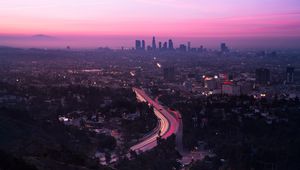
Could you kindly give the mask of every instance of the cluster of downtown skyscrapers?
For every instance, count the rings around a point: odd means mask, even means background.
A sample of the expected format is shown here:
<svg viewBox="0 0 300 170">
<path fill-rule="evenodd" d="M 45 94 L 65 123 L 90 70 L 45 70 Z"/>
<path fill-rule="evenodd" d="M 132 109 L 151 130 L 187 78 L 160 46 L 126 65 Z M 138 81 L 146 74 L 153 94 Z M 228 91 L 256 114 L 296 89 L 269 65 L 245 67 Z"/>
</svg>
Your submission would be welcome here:
<svg viewBox="0 0 300 170">
<path fill-rule="evenodd" d="M 202 52 L 206 50 L 207 49 L 204 49 L 202 45 L 198 48 L 192 48 L 191 46 L 191 42 L 189 42 L 186 44 L 181 44 L 180 43 L 179 48 L 175 48 L 173 43 L 172 39 L 167 40 L 169 41 L 162 42 L 158 42 L 158 47 L 157 45 L 155 37 L 153 37 L 152 40 L 152 44 L 147 46 L 145 40 L 136 40 L 135 43 L 135 49 L 139 51 L 146 51 L 144 50 L 151 51 L 151 50 L 154 51 L 156 50 L 163 51 L 169 50 L 170 51 L 174 50 L 183 51 Z M 221 51 L 224 52 L 229 52 L 229 48 L 227 47 L 225 43 L 221 43 Z"/>
<path fill-rule="evenodd" d="M 155 37 L 153 37 L 152 42 L 152 46 L 147 46 L 147 49 L 148 51 L 153 50 L 158 50 L 156 49 L 165 50 L 174 50 L 174 47 L 173 42 L 170 38 L 168 41 L 169 42 L 163 42 L 165 43 L 159 42 L 158 44 L 158 48 L 157 46 Z M 136 40 L 135 47 L 136 50 L 146 50 L 146 47 L 145 40 Z"/>
</svg>

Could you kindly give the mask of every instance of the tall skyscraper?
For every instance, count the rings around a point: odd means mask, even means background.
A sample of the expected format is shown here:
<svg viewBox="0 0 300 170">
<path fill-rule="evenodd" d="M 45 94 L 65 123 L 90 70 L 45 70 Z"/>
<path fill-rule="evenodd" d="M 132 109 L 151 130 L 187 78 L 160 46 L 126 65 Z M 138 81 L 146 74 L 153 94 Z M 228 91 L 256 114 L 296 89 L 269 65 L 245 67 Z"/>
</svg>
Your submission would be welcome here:
<svg viewBox="0 0 300 170">
<path fill-rule="evenodd" d="M 140 40 L 136 40 L 135 45 L 136 50 L 140 50 L 141 48 L 141 41 Z"/>
<path fill-rule="evenodd" d="M 142 40 L 142 50 L 146 50 L 146 47 L 145 40 Z"/>
<path fill-rule="evenodd" d="M 256 83 L 260 84 L 261 85 L 266 85 L 270 84 L 270 70 L 268 69 L 262 68 L 258 68 L 260 69 L 256 69 Z"/>
<path fill-rule="evenodd" d="M 200 48 L 197 49 L 198 52 L 203 52 L 204 49 L 202 45 L 201 44 Z"/>
<path fill-rule="evenodd" d="M 155 50 L 156 50 L 156 42 L 155 37 L 153 37 L 152 42 L 152 49 Z"/>
<path fill-rule="evenodd" d="M 152 49 L 152 48 L 149 44 L 147 47 L 147 51 L 153 50 Z"/>
<path fill-rule="evenodd" d="M 294 83 L 294 79 L 295 71 L 294 67 L 287 67 L 286 74 L 286 82 L 289 84 Z"/>
<path fill-rule="evenodd" d="M 161 51 L 162 47 L 162 42 L 159 42 L 159 48 Z"/>
<path fill-rule="evenodd" d="M 181 44 L 179 47 L 179 50 L 185 52 L 186 52 L 187 48 L 185 44 Z"/>
<path fill-rule="evenodd" d="M 227 47 L 226 43 L 221 43 L 220 48 L 221 48 L 221 52 L 229 52 L 229 48 Z"/>
<path fill-rule="evenodd" d="M 188 42 L 188 51 L 191 51 L 191 42 Z"/>
<path fill-rule="evenodd" d="M 167 43 L 168 42 L 164 42 L 163 47 L 164 51 L 165 50 L 168 48 Z"/>
<path fill-rule="evenodd" d="M 169 39 L 169 48 L 170 50 L 174 50 L 174 47 L 172 39 Z"/>
</svg>

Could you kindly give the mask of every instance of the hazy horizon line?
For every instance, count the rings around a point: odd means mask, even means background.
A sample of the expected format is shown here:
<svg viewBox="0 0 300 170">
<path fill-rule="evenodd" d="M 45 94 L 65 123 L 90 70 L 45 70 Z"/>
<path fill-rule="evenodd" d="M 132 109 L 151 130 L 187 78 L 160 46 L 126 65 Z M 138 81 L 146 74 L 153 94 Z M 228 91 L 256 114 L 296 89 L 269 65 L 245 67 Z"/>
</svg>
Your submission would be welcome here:
<svg viewBox="0 0 300 170">
<path fill-rule="evenodd" d="M 6 35 L 0 33 L 0 45 L 7 46 L 26 48 L 63 48 L 67 46 L 70 46 L 74 48 L 88 48 L 109 47 L 113 49 L 121 49 L 121 47 L 130 48 L 134 47 L 135 40 L 145 40 L 147 45 L 150 45 L 153 36 L 155 36 L 157 41 L 156 40 L 157 45 L 159 41 L 164 42 L 170 39 L 174 40 L 174 45 L 177 46 L 183 43 L 191 42 L 193 47 L 199 47 L 202 45 L 207 48 L 212 49 L 219 48 L 220 43 L 224 42 L 229 44 L 228 45 L 233 48 L 250 48 L 280 48 L 284 49 L 291 48 L 295 49 L 300 48 L 300 37 L 290 36 L 221 36 L 201 36 L 198 37 L 194 36 L 193 37 L 187 36 L 177 36 L 133 35 L 66 35 L 44 34 L 40 33 L 36 34 L 28 34 L 18 35 L 4 34 Z"/>
</svg>

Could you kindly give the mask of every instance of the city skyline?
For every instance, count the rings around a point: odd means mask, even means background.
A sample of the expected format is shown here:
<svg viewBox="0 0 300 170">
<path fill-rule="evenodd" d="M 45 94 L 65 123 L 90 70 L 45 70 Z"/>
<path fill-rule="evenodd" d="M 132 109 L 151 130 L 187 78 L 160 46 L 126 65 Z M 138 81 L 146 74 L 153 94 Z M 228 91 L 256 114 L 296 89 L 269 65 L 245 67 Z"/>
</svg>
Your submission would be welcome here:
<svg viewBox="0 0 300 170">
<path fill-rule="evenodd" d="M 300 27 L 300 0 L 128 0 L 0 0 L 0 143 L 0 170 L 24 169 L 29 170 L 66 170 L 70 169 L 87 170 L 281 170 L 300 170 L 300 163 Z"/>
<path fill-rule="evenodd" d="M 0 46 L 7 46 L 21 48 L 65 48 L 68 46 L 72 48 L 79 49 L 93 49 L 101 47 L 106 48 L 116 49 L 120 49 L 124 48 L 129 49 L 135 48 L 135 44 L 134 44 L 136 40 L 144 40 L 146 50 L 148 45 L 152 46 L 152 40 L 153 36 L 144 37 L 136 36 L 55 36 L 42 34 L 30 35 L 0 35 Z M 178 37 L 174 36 L 170 37 L 157 37 L 156 35 L 157 39 L 157 48 L 159 48 L 159 41 L 163 47 L 163 43 L 171 39 L 174 40 L 173 45 L 174 47 L 178 47 L 182 44 L 188 45 L 189 41 L 194 47 L 198 47 L 202 46 L 209 49 L 219 49 L 220 43 L 224 42 L 230 45 L 231 48 L 236 49 L 281 49 L 298 49 L 300 42 L 300 38 L 296 37 Z"/>
</svg>

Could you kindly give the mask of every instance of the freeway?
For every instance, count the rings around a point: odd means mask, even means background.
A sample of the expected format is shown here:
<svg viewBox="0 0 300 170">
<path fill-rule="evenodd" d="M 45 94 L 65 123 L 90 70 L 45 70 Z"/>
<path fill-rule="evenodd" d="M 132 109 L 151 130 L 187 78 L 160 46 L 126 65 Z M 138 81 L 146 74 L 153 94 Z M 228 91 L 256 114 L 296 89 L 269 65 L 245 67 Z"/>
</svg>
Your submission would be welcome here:
<svg viewBox="0 0 300 170">
<path fill-rule="evenodd" d="M 148 136 L 144 138 L 137 144 L 131 147 L 130 149 L 137 152 L 144 152 L 153 148 L 157 145 L 157 138 L 160 132 L 160 134 L 163 139 L 165 139 L 172 135 L 172 134 L 176 134 L 176 136 L 180 133 L 181 121 L 176 115 L 172 115 L 171 112 L 166 109 L 156 101 L 152 100 L 142 89 L 134 88 L 133 89 L 133 90 L 136 94 L 138 100 L 140 101 L 147 102 L 149 106 L 153 106 L 154 112 L 159 121 L 157 128 L 154 129 Z"/>
</svg>

